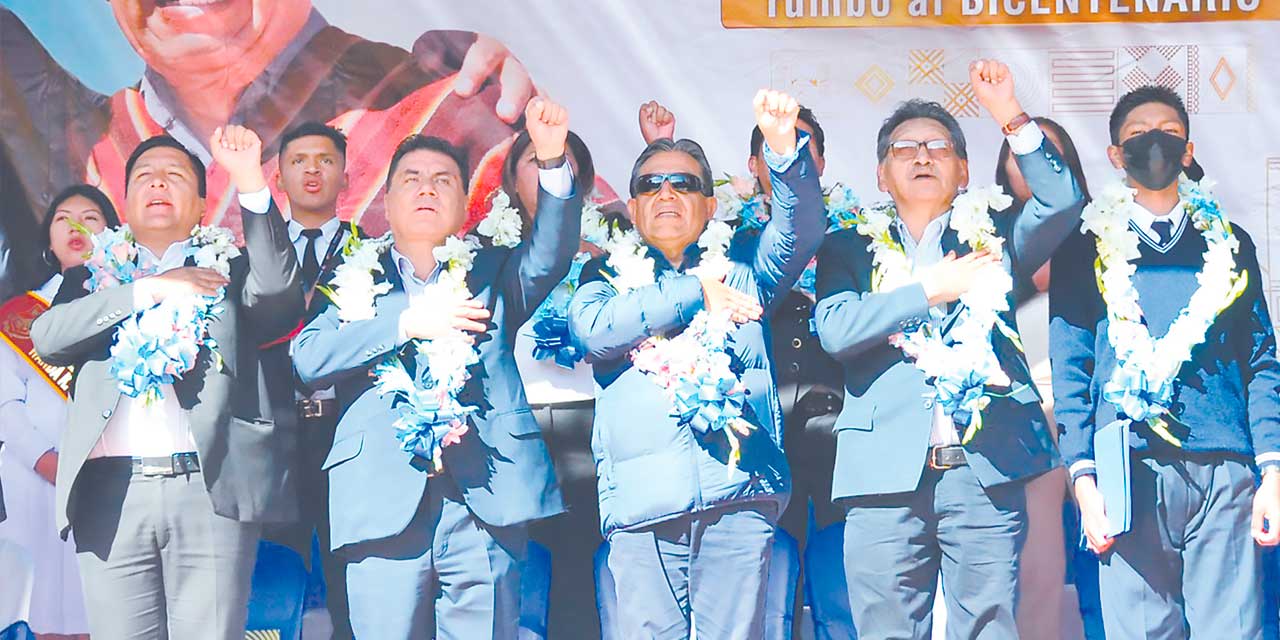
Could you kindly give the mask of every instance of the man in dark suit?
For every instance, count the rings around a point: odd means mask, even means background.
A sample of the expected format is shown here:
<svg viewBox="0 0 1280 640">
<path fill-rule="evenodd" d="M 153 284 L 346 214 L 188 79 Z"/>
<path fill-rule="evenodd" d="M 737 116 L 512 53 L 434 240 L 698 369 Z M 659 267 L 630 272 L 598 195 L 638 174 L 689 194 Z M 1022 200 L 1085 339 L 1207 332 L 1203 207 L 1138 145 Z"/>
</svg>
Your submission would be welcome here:
<svg viewBox="0 0 1280 640">
<path fill-rule="evenodd" d="M 978 390 L 991 395 L 981 414 L 983 427 L 965 444 L 961 438 L 966 415 L 944 408 L 934 382 L 890 340 L 896 334 L 927 323 L 949 344 L 958 337 L 950 334 L 967 305 L 957 302 L 978 283 L 1009 273 L 1028 276 L 1042 264 L 1079 219 L 1081 195 L 1068 169 L 1018 104 L 1008 69 L 996 61 L 977 61 L 969 71 L 976 96 L 1005 131 L 1035 196 L 1017 216 L 998 217 L 994 232 L 1006 245 L 999 255 L 970 251 L 958 235 L 952 203 L 968 180 L 965 140 L 956 120 L 937 104 L 913 100 L 900 106 L 881 127 L 878 138 L 878 184 L 892 196 L 896 212 L 879 238 L 891 238 L 902 253 L 902 273 L 890 272 L 891 262 L 874 265 L 871 241 L 855 228 L 830 234 L 818 257 L 816 324 L 823 347 L 845 367 L 844 405 L 836 422 L 837 448 L 832 494 L 846 507 L 845 566 L 853 617 L 860 638 L 929 638 L 932 626 L 932 609 L 939 571 L 947 587 L 949 638 L 1017 638 L 1015 622 L 1017 559 L 1026 521 L 1023 480 L 1047 471 L 1059 463 L 1024 357 L 1013 340 L 993 328 L 980 337 L 1012 382 L 1006 391 Z M 998 314 L 1005 326 L 1017 327 L 1011 309 Z M 899 285 L 879 286 L 897 276 Z"/>
<path fill-rule="evenodd" d="M 339 409 L 333 388 L 309 389 L 295 377 L 289 350 L 290 341 L 301 328 L 302 322 L 291 333 L 262 346 L 263 398 L 270 398 L 272 414 L 278 423 L 290 425 L 290 432 L 296 435 L 294 469 L 290 483 L 298 498 L 299 521 L 267 532 L 269 538 L 291 546 L 311 569 L 323 571 L 326 605 L 332 625 L 332 638 L 339 640 L 352 638 L 347 604 L 344 560 L 330 551 L 327 476 L 320 468 L 333 442 Z M 283 133 L 279 147 L 276 189 L 287 196 L 288 236 L 297 255 L 308 319 L 320 314 L 328 300 L 316 288 L 329 279 L 340 260 L 353 228 L 337 217 L 337 203 L 348 182 L 346 171 L 347 138 L 341 131 L 318 121 L 307 121 Z M 319 566 L 311 567 L 312 536 L 319 535 Z"/>
<path fill-rule="evenodd" d="M 62 445 L 57 481 L 58 521 L 63 531 L 75 534 L 92 633 L 95 638 L 242 638 L 260 522 L 293 517 L 294 506 L 284 488 L 287 467 L 274 423 L 261 419 L 256 376 L 259 343 L 288 331 L 302 313 L 301 289 L 284 222 L 272 203 L 259 163 L 261 140 L 247 128 L 232 126 L 216 130 L 210 143 L 215 158 L 232 177 L 244 211 L 246 249 L 230 261 L 228 276 L 193 263 L 192 231 L 204 210 L 205 172 L 201 162 L 173 138 L 160 136 L 147 140 L 132 153 L 126 167 L 128 189 L 125 213 L 137 243 L 137 268 L 155 273 L 128 284 L 88 292 L 89 271 L 81 266 L 69 272 L 53 306 L 32 325 L 32 340 L 47 362 L 77 367 L 71 414 Z M 214 295 L 223 289 L 222 312 L 210 321 L 207 334 L 216 342 L 216 352 L 202 345 L 192 367 L 152 398 L 123 394 L 112 370 L 119 356 L 110 353 L 120 324 L 167 301 Z"/>
<path fill-rule="evenodd" d="M 342 322 L 342 285 L 336 291 L 338 301 L 309 323 L 294 341 L 295 366 L 304 383 L 317 387 L 334 384 L 342 409 L 334 444 L 323 466 L 329 472 L 331 547 L 348 558 L 347 577 L 352 626 L 361 638 L 514 638 L 518 627 L 520 574 L 528 539 L 527 523 L 564 510 L 548 452 L 525 397 L 513 353 L 515 333 L 567 273 L 578 246 L 582 193 L 575 189 L 565 154 L 567 115 L 562 107 L 540 98 L 530 102 L 525 117 L 540 170 L 540 190 L 531 236 L 515 249 L 495 245 L 477 250 L 465 279 L 470 298 L 444 301 L 429 294 L 447 268 L 436 254 L 465 224 L 468 167 L 460 151 L 441 139 L 413 136 L 402 142 L 391 159 L 386 196 L 392 243 L 377 259 L 389 291 L 373 299 L 372 318 Z M 441 451 L 438 467 L 431 451 L 404 451 L 395 434 L 402 401 L 375 388 L 371 369 L 396 357 L 418 386 L 437 383 L 429 373 L 428 358 L 414 346 L 440 339 L 456 340 L 460 331 L 479 353 L 457 401 L 477 409 L 466 418 L 466 432 Z"/>
<path fill-rule="evenodd" d="M 1214 216 L 1180 178 L 1194 166 L 1188 114 L 1179 95 L 1163 87 L 1141 87 L 1121 97 L 1111 115 L 1108 155 L 1114 167 L 1125 171 L 1124 186 L 1133 199 L 1116 216 L 1110 232 L 1128 235 L 1136 247 L 1125 261 L 1142 322 L 1159 352 L 1176 354 L 1187 346 L 1186 332 L 1170 330 L 1192 304 L 1211 304 L 1212 320 L 1173 371 L 1167 398 L 1161 399 L 1159 373 L 1135 383 L 1115 375 L 1141 359 L 1140 338 L 1121 328 L 1097 284 L 1098 238 L 1093 231 L 1072 234 L 1053 258 L 1050 292 L 1050 344 L 1056 419 L 1063 429 L 1060 443 L 1090 548 L 1099 553 L 1098 577 L 1105 634 L 1109 639 L 1263 638 L 1263 557 L 1261 547 L 1280 543 L 1280 365 L 1255 244 L 1243 228 L 1232 224 L 1229 240 L 1209 224 Z M 1202 298 L 1201 289 L 1217 279 L 1206 266 L 1210 237 L 1231 244 L 1236 285 Z M 1121 490 L 1104 492 L 1108 476 L 1127 480 Z M 1115 184 L 1095 203 L 1112 201 L 1121 186 Z M 1128 530 L 1111 524 L 1129 512 Z M 1127 362 L 1119 356 L 1127 347 L 1139 354 Z M 1109 276 L 1104 281 L 1117 292 L 1124 285 Z M 1094 220 L 1101 209 L 1091 209 L 1084 220 Z"/>
</svg>

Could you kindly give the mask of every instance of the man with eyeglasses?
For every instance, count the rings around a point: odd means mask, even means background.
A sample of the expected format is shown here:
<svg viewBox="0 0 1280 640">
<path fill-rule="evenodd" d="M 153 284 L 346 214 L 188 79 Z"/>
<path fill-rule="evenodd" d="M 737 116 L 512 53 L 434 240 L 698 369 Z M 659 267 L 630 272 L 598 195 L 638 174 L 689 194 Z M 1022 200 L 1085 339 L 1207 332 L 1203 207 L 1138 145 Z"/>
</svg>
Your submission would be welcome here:
<svg viewBox="0 0 1280 640">
<path fill-rule="evenodd" d="M 716 209 L 711 170 L 700 145 L 690 140 L 658 139 L 649 144 L 634 165 L 628 209 L 642 243 L 631 257 L 619 251 L 587 264 L 569 310 L 570 330 L 585 349 L 599 386 L 592 446 L 598 474 L 602 528 L 610 547 L 608 564 L 617 585 L 620 630 L 623 637 L 688 638 L 693 627 L 701 638 L 761 638 L 763 607 L 770 546 L 776 522 L 790 494 L 790 475 L 782 449 L 782 417 L 768 352 L 766 310 L 791 287 L 821 243 L 825 228 L 824 205 L 809 135 L 797 132 L 798 103 L 784 94 L 762 90 L 754 100 L 756 120 L 766 140 L 765 156 L 773 182 L 772 217 L 755 242 L 734 245 L 726 263 L 714 270 L 717 238 L 702 237 Z M 726 341 L 731 368 L 746 390 L 740 422 L 718 430 L 695 418 L 673 416 L 673 400 L 659 377 L 632 361 L 638 351 L 683 333 L 701 310 L 733 322 Z"/>
<path fill-rule="evenodd" d="M 1009 69 L 998 61 L 978 60 L 970 66 L 974 94 L 1005 132 L 1034 196 L 1019 213 L 995 214 L 985 223 L 986 203 L 979 192 L 956 198 L 969 182 L 965 138 L 955 119 L 937 103 L 914 100 L 901 104 L 880 128 L 877 141 L 878 185 L 892 197 L 892 208 L 870 208 L 864 214 L 889 213 L 878 234 L 864 225 L 830 234 L 818 259 L 816 324 L 822 345 L 845 369 L 844 406 L 836 422 L 837 446 L 832 497 L 846 507 L 845 566 L 852 611 L 861 638 L 929 638 L 938 573 L 947 585 L 948 638 L 1014 638 L 1018 557 L 1026 526 L 1024 482 L 1060 464 L 1017 337 L 1009 277 L 1031 277 L 1078 222 L 1083 196 L 1061 157 L 1019 105 Z"/>
</svg>

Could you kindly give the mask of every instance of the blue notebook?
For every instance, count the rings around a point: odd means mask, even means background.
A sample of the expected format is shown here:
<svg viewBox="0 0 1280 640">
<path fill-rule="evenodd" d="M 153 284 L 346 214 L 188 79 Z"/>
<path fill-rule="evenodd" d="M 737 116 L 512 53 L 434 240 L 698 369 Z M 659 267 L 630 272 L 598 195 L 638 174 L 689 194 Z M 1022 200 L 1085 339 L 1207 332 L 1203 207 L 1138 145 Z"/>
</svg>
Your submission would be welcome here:
<svg viewBox="0 0 1280 640">
<path fill-rule="evenodd" d="M 1128 437 L 1130 420 L 1117 420 L 1095 431 L 1093 440 L 1097 483 L 1104 500 L 1104 506 L 1109 524 L 1107 535 L 1112 537 L 1128 532 L 1131 523 L 1130 452 Z"/>
</svg>

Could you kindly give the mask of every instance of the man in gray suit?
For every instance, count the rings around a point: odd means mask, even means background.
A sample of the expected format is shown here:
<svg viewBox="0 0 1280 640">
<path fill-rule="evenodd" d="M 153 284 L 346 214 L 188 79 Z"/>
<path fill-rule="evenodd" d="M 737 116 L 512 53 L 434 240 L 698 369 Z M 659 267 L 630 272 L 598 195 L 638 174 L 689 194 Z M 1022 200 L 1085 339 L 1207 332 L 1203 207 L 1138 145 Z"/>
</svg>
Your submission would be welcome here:
<svg viewBox="0 0 1280 640">
<path fill-rule="evenodd" d="M 89 292 L 90 272 L 83 266 L 70 271 L 51 309 L 32 324 L 32 340 L 47 362 L 77 367 L 69 424 L 62 443 L 57 482 L 57 517 L 64 534 L 74 531 L 92 635 L 99 640 L 155 638 L 242 639 L 260 522 L 293 517 L 297 511 L 284 490 L 286 465 L 280 454 L 282 437 L 260 411 L 256 375 L 259 344 L 290 331 L 304 312 L 297 265 L 284 221 L 272 202 L 260 165 L 261 143 L 254 131 L 231 125 L 212 135 L 213 158 L 226 169 L 240 194 L 245 242 L 244 252 L 230 260 L 228 275 L 200 266 L 191 234 L 204 212 L 205 170 L 200 160 L 171 137 L 157 136 L 141 143 L 127 161 L 125 214 L 134 235 L 138 268 L 153 274 L 130 283 Z M 113 369 L 122 353 L 111 353 L 120 327 L 137 314 L 194 296 L 212 296 L 223 290 L 222 310 L 207 326 L 217 350 L 202 345 L 190 369 L 159 389 L 158 398 L 123 393 Z"/>
<path fill-rule="evenodd" d="M 341 274 L 334 277 L 336 302 L 307 324 L 294 340 L 294 367 L 305 385 L 334 386 L 342 409 L 333 445 L 322 467 L 328 474 L 332 549 L 348 558 L 347 581 L 351 621 L 356 637 L 383 640 L 428 638 L 515 639 L 518 627 L 520 574 L 528 541 L 528 522 L 564 511 L 550 457 L 524 393 L 513 353 L 515 334 L 568 272 L 579 242 L 582 199 L 565 156 L 568 115 L 563 107 L 537 97 L 526 108 L 526 123 L 539 167 L 539 194 L 531 234 L 516 247 L 493 245 L 477 249 L 464 279 L 469 298 L 441 296 L 437 286 L 456 273 L 442 258 L 466 220 L 468 162 L 459 149 L 439 138 L 413 135 L 401 142 L 391 159 L 385 197 L 392 244 L 375 257 L 388 290 L 372 297 L 369 317 L 342 321 L 357 305 L 346 306 Z M 460 418 L 465 428 L 438 453 L 420 443 L 407 450 L 396 435 L 407 401 L 398 393 L 384 393 L 373 383 L 378 367 L 398 363 L 415 384 L 420 403 L 437 384 L 427 355 L 416 347 L 461 337 L 474 347 L 478 361 L 470 365 L 456 402 L 474 409 Z"/>
<path fill-rule="evenodd" d="M 1017 559 L 1026 524 L 1023 482 L 1060 464 L 1026 363 L 1015 338 L 1016 326 L 1011 304 L 997 315 L 1008 332 L 975 325 L 961 297 L 985 283 L 1032 275 L 1077 223 L 1083 197 L 1065 163 L 1018 104 L 1008 68 L 996 61 L 977 61 L 969 70 L 975 94 L 1007 135 L 1034 195 L 1021 212 L 993 216 L 994 251 L 971 251 L 965 232 L 981 212 L 952 205 L 968 180 L 965 140 L 954 118 L 935 102 L 905 102 L 881 127 L 878 142 L 878 184 L 892 196 L 895 212 L 883 232 L 868 240 L 858 228 L 829 234 L 818 259 L 816 325 L 823 346 L 845 369 L 844 405 L 836 422 L 837 448 L 832 497 L 846 507 L 845 563 L 852 613 L 860 638 L 930 638 L 936 582 L 940 570 L 947 588 L 948 638 L 1016 638 Z M 972 388 L 976 403 L 957 408 L 951 389 L 925 373 L 894 342 L 921 325 L 947 345 L 966 338 L 981 346 L 957 357 L 958 371 L 969 367 L 975 352 L 991 353 L 1010 382 L 1007 389 Z M 895 245 L 902 258 L 896 271 L 893 256 L 874 253 L 870 249 Z M 965 442 L 975 419 L 984 425 Z"/>
</svg>

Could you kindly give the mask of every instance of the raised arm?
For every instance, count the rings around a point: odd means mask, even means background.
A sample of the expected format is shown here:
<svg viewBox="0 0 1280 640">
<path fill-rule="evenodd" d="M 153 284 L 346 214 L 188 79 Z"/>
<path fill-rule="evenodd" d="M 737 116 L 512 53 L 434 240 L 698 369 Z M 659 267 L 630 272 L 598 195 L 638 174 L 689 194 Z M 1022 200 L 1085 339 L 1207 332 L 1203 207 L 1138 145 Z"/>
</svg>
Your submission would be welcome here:
<svg viewBox="0 0 1280 640">
<path fill-rule="evenodd" d="M 503 279 L 508 292 L 516 292 L 508 325 L 513 331 L 527 320 L 554 288 L 568 273 L 579 244 L 583 190 L 576 188 L 567 155 L 568 114 L 564 107 L 543 98 L 536 98 L 529 102 L 526 112 L 526 122 L 537 161 L 555 164 L 558 158 L 559 165 L 549 169 L 539 169 L 539 190 L 532 230 L 528 240 L 519 247 L 503 272 Z"/>
<path fill-rule="evenodd" d="M 1076 227 L 1083 207 L 1083 194 L 1070 169 L 1062 159 L 1060 153 L 1024 111 L 1015 94 L 1013 74 L 1005 64 L 995 60 L 977 60 L 970 67 L 970 79 L 975 95 L 1007 135 L 1011 150 L 1033 196 L 1018 213 L 1010 231 L 1008 245 L 1015 277 L 1029 277 L 1051 257 L 1054 251 Z"/>
<path fill-rule="evenodd" d="M 248 273 L 241 291 L 240 301 L 250 321 L 250 325 L 260 338 L 268 339 L 286 334 L 295 327 L 306 311 L 296 255 L 289 238 L 286 223 L 272 200 L 261 167 L 261 140 L 252 130 L 236 125 L 216 129 L 209 143 L 214 160 L 227 170 L 235 187 L 240 194 L 241 207 L 250 214 L 242 217 L 246 253 L 249 259 Z"/>
<path fill-rule="evenodd" d="M 818 172 L 808 134 L 803 133 L 797 138 L 796 122 L 799 110 L 798 102 L 785 94 L 762 90 L 756 96 L 754 106 L 757 123 L 765 137 L 764 156 L 770 174 L 772 187 L 770 219 L 762 231 L 754 258 L 753 266 L 761 292 L 760 304 L 769 307 L 779 289 L 784 291 L 792 286 L 821 245 L 826 228 L 825 207 Z"/>
</svg>

